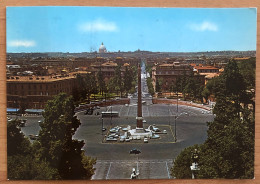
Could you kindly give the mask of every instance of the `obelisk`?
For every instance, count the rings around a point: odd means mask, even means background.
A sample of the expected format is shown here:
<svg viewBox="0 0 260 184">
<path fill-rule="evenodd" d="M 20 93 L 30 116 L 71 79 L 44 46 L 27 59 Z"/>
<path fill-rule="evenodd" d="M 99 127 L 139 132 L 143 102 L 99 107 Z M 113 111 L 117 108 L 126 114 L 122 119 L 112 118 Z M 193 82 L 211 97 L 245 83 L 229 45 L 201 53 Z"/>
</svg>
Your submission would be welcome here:
<svg viewBox="0 0 260 184">
<path fill-rule="evenodd" d="M 141 68 L 139 63 L 138 68 L 138 105 L 137 118 L 136 116 L 137 122 L 137 128 L 143 128 L 143 124 L 142 109 L 142 99 L 141 84 Z"/>
</svg>

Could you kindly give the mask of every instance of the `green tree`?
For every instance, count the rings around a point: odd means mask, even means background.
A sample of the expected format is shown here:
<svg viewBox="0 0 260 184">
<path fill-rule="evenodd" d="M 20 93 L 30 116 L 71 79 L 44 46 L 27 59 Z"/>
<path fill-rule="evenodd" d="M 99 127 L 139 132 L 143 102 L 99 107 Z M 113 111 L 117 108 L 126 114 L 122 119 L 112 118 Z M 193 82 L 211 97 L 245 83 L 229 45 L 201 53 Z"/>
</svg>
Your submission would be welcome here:
<svg viewBox="0 0 260 184">
<path fill-rule="evenodd" d="M 160 78 L 159 77 L 156 81 L 156 87 L 155 85 L 156 91 L 157 92 L 161 92 L 162 90 L 162 79 Z"/>
<path fill-rule="evenodd" d="M 208 123 L 208 137 L 204 144 L 200 145 L 200 158 L 199 162 L 200 170 L 197 177 L 200 178 L 226 178 L 230 179 L 241 178 L 254 178 L 254 135 L 255 131 L 254 124 L 255 121 L 254 116 L 254 110 L 247 105 L 253 102 L 252 94 L 246 90 L 252 87 L 249 82 L 245 82 L 246 78 L 239 69 L 238 63 L 234 61 L 230 61 L 226 66 L 223 74 L 213 79 L 208 83 L 207 88 L 216 98 L 216 103 L 213 112 L 216 116 L 213 122 Z M 185 170 L 182 172 L 188 172 L 188 167 L 179 165 L 180 169 Z M 177 157 L 177 163 L 181 163 L 183 158 Z M 177 170 L 173 170 L 173 175 L 178 175 Z M 179 178 L 186 177 L 179 174 Z M 244 71 L 242 72 L 249 73 Z"/>
<path fill-rule="evenodd" d="M 99 72 L 98 70 L 97 76 L 97 80 L 99 92 L 100 94 L 101 92 L 102 96 L 106 88 L 106 83 L 105 83 L 103 74 L 101 70 Z"/>
<path fill-rule="evenodd" d="M 147 80 L 147 84 L 148 90 L 151 95 L 154 95 L 155 91 L 154 93 L 154 87 L 153 86 L 151 77 L 148 77 Z"/>
<path fill-rule="evenodd" d="M 44 179 L 57 179 L 57 170 L 51 167 L 50 167 L 49 163 L 45 161 L 41 161 L 32 146 L 28 138 L 25 138 L 19 127 L 20 120 L 15 120 L 7 123 L 7 153 L 8 157 L 7 161 L 8 179 L 17 180 L 21 180 Z"/>
<path fill-rule="evenodd" d="M 61 93 L 48 102 L 45 108 L 45 111 L 43 115 L 45 119 L 44 123 L 41 124 L 41 130 L 39 136 L 40 150 L 40 154 L 43 160 L 48 161 L 51 165 L 51 167 L 58 169 L 59 174 L 62 179 L 89 179 L 94 173 L 93 164 L 96 162 L 90 158 L 89 164 L 90 162 L 92 165 L 86 165 L 84 161 L 87 157 L 83 154 L 82 147 L 84 146 L 84 142 L 73 139 L 72 137 L 80 124 L 79 120 L 74 116 L 74 106 L 72 98 L 63 93 Z"/>
<path fill-rule="evenodd" d="M 7 123 L 7 133 L 8 131 L 7 138 L 7 155 L 10 156 L 18 154 L 25 155 L 30 153 L 30 141 L 27 139 L 29 138 L 25 138 L 23 132 L 22 134 L 20 127 L 19 129 L 20 120 L 16 119 L 12 121 Z"/>
<path fill-rule="evenodd" d="M 116 67 L 115 72 L 115 76 L 113 78 L 114 83 L 115 87 L 116 92 L 117 90 L 117 95 L 119 91 L 120 92 L 120 96 L 122 95 L 123 89 L 124 85 L 123 87 L 123 82 L 121 72 L 121 67 L 120 65 Z"/>
<path fill-rule="evenodd" d="M 204 97 L 206 101 L 208 101 L 210 94 L 210 90 L 209 92 L 208 88 L 204 87 L 201 93 L 202 97 Z"/>
<path fill-rule="evenodd" d="M 192 161 L 191 157 L 192 153 L 195 149 L 201 150 L 200 149 L 199 145 L 195 145 L 184 149 L 177 157 L 174 161 L 173 163 L 173 167 L 171 169 L 171 176 L 177 179 L 190 179 L 192 174 L 190 169 L 191 163 L 192 165 Z"/>
<path fill-rule="evenodd" d="M 124 76 L 124 80 L 123 85 L 124 83 L 124 90 L 127 92 L 125 93 L 129 93 L 130 89 L 131 91 L 133 79 L 132 69 L 128 67 L 126 67 Z"/>
<path fill-rule="evenodd" d="M 51 167 L 49 163 L 45 161 L 41 161 L 35 157 L 34 157 L 33 153 L 25 155 L 21 155 L 17 154 L 12 156 L 8 156 L 8 161 L 7 159 L 8 167 L 8 179 L 15 180 L 43 180 L 58 179 L 57 174 L 57 170 Z"/>
</svg>

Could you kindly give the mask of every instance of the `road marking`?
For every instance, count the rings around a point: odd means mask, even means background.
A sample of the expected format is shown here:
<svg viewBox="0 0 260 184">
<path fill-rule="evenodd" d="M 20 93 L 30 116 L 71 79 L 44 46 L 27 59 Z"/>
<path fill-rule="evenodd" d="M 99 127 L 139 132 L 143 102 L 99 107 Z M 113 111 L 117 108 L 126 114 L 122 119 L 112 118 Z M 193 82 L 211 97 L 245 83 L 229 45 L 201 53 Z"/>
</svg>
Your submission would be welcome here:
<svg viewBox="0 0 260 184">
<path fill-rule="evenodd" d="M 171 132 L 173 136 L 174 138 L 175 136 L 173 133 L 171 126 L 170 127 Z"/>
<path fill-rule="evenodd" d="M 167 163 L 167 161 L 165 162 L 166 164 L 166 166 L 168 174 L 168 178 L 170 179 L 170 175 Z"/>
<path fill-rule="evenodd" d="M 119 112 L 119 116 L 121 116 L 121 111 L 123 107 L 122 105 Z"/>
<path fill-rule="evenodd" d="M 110 105 L 107 109 L 107 112 L 110 110 L 111 106 Z"/>
<path fill-rule="evenodd" d="M 127 116 L 129 116 L 129 114 L 131 106 L 128 107 Z"/>
<path fill-rule="evenodd" d="M 110 165 L 107 173 L 106 179 L 107 181 L 108 177 L 110 170 L 111 166 L 111 162 L 110 161 Z"/>
</svg>

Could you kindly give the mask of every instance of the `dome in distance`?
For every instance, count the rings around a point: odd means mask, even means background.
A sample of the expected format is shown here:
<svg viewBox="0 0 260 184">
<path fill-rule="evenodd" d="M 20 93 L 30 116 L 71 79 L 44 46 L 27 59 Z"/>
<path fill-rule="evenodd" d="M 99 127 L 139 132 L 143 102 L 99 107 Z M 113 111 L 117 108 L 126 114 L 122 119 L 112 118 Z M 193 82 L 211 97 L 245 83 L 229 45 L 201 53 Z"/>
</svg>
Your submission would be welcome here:
<svg viewBox="0 0 260 184">
<path fill-rule="evenodd" d="M 103 41 L 101 45 L 99 48 L 99 53 L 103 53 L 107 52 L 105 45 L 104 46 Z"/>
</svg>

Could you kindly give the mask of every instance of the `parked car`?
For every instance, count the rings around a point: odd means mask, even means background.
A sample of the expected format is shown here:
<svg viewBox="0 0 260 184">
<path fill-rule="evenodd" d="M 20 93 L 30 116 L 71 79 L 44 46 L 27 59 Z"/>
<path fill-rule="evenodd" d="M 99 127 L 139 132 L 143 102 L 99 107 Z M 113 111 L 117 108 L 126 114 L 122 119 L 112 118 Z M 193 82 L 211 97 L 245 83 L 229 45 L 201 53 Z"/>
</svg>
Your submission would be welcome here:
<svg viewBox="0 0 260 184">
<path fill-rule="evenodd" d="M 117 139 L 112 137 L 108 137 L 107 136 L 106 141 L 117 141 Z"/>
<path fill-rule="evenodd" d="M 148 143 L 148 139 L 146 138 L 144 138 L 144 143 Z"/>
<path fill-rule="evenodd" d="M 120 142 L 124 142 L 126 138 L 125 136 L 120 136 Z"/>
</svg>

